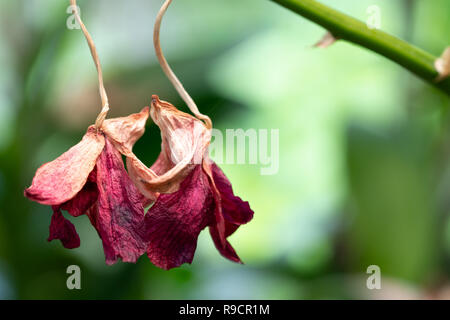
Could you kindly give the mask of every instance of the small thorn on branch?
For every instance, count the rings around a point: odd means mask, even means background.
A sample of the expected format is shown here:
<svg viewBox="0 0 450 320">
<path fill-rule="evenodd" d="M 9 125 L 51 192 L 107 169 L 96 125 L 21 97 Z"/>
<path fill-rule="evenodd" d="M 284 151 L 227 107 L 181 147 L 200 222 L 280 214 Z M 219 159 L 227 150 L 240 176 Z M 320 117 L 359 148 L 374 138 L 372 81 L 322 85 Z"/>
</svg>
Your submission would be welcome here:
<svg viewBox="0 0 450 320">
<path fill-rule="evenodd" d="M 314 47 L 319 48 L 326 48 L 330 46 L 338 40 L 339 40 L 339 38 L 332 36 L 334 35 L 330 32 L 327 32 L 321 39 L 321 40 L 314 45 Z"/>
<path fill-rule="evenodd" d="M 435 62 L 435 67 L 439 74 L 439 75 L 436 80 L 436 82 L 439 82 L 450 76 L 450 46 L 444 50 L 444 51 L 440 58 L 438 58 Z"/>
</svg>

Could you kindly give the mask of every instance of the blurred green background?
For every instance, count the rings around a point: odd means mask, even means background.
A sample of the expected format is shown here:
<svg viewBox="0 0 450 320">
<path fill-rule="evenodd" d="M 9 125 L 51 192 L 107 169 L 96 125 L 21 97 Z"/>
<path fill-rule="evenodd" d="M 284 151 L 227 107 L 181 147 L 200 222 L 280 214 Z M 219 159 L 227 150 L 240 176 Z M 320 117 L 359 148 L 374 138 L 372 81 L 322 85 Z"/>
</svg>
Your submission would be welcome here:
<svg viewBox="0 0 450 320">
<path fill-rule="evenodd" d="M 222 258 L 215 249 L 207 231 L 201 234 L 194 263 L 171 271 L 158 270 L 143 256 L 136 265 L 118 264 L 106 267 L 100 239 L 86 217 L 71 218 L 80 234 L 81 248 L 65 251 L 59 242 L 46 242 L 52 209 L 28 201 L 23 195 L 38 166 L 55 158 L 79 141 L 100 110 L 96 72 L 81 31 L 66 28 L 68 0 L 0 0 L 0 299 L 293 299 L 450 298 L 450 127 L 449 98 L 389 61 L 366 50 L 341 41 L 326 49 L 311 48 L 326 32 L 321 28 L 268 0 L 175 0 L 162 24 L 162 42 L 167 58 L 202 111 L 210 116 L 218 129 L 280 129 L 280 168 L 277 175 L 260 176 L 260 165 L 221 165 L 239 196 L 249 201 L 255 212 L 255 219 L 229 239 L 246 264 L 236 265 Z M 183 108 L 183 104 L 157 64 L 152 45 L 152 26 L 162 0 L 78 0 L 82 16 L 98 47 L 112 108 L 110 116 L 121 116 L 138 111 L 149 103 L 152 93 Z M 327 4 L 362 20 L 368 20 L 367 7 L 376 4 L 381 8 L 381 29 L 407 40 L 439 56 L 450 41 L 450 0 L 322 0 Z M 149 121 L 146 134 L 137 144 L 135 152 L 148 166 L 152 164 L 160 150 L 160 131 Z M 73 264 L 81 266 L 82 289 L 70 291 L 66 286 L 66 268 Z M 382 290 L 367 290 L 368 265 L 381 266 Z"/>
</svg>

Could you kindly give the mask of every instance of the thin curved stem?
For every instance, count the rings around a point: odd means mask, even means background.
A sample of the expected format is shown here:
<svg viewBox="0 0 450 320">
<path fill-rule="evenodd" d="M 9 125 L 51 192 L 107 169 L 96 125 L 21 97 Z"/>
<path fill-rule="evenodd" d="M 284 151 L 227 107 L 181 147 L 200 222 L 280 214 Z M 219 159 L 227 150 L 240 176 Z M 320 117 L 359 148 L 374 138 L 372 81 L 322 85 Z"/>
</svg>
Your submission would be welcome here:
<svg viewBox="0 0 450 320">
<path fill-rule="evenodd" d="M 70 0 L 72 11 L 76 19 L 80 26 L 87 41 L 93 59 L 98 73 L 99 91 L 102 103 L 102 109 L 97 118 L 95 124 L 96 128 L 100 130 L 109 110 L 109 104 L 107 94 L 104 86 L 103 75 L 101 66 L 97 50 L 93 40 L 91 36 L 86 27 L 82 21 L 78 11 L 76 0 Z"/>
<path fill-rule="evenodd" d="M 153 39 L 155 51 L 157 57 L 162 69 L 177 91 L 182 99 L 183 99 L 193 114 L 198 118 L 204 121 L 207 127 L 212 129 L 212 124 L 210 119 L 208 116 L 201 114 L 196 104 L 192 98 L 183 86 L 181 82 L 175 74 L 169 65 L 165 57 L 161 48 L 160 41 L 160 31 L 162 20 L 168 8 L 172 2 L 172 0 L 166 0 L 162 6 L 157 16 L 154 28 L 154 32 Z"/>
<path fill-rule="evenodd" d="M 364 23 L 358 20 L 324 5 L 314 0 L 270 0 L 320 25 L 332 33 L 334 37 L 359 45 L 375 52 L 397 63 L 444 92 L 450 96 L 450 78 L 440 80 L 438 72 L 435 67 L 435 63 L 438 58 L 431 54 L 406 42 L 384 32 L 376 29 L 371 29 Z"/>
</svg>

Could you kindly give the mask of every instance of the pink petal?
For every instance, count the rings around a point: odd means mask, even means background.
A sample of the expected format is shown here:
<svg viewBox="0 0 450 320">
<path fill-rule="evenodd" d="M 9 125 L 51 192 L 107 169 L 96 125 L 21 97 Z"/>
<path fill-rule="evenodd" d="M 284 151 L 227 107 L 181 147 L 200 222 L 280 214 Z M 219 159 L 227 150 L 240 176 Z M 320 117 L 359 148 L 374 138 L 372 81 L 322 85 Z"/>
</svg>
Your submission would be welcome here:
<svg viewBox="0 0 450 320">
<path fill-rule="evenodd" d="M 40 167 L 37 171 L 32 183 L 31 187 L 25 190 L 25 196 L 34 201 L 47 205 L 59 205 L 73 198 L 82 189 L 95 165 L 97 159 L 103 149 L 105 144 L 103 135 L 99 134 L 93 127 L 90 127 L 80 143 L 79 143 L 55 160 Z"/>
<path fill-rule="evenodd" d="M 149 210 L 145 218 L 145 225 L 148 244 L 147 253 L 150 260 L 157 266 L 166 270 L 177 267 L 185 263 L 191 263 L 193 259 L 197 244 L 198 234 L 210 223 L 213 213 L 214 207 L 214 203 L 207 178 L 204 174 L 200 165 L 197 165 L 191 173 L 181 184 L 179 191 L 171 194 L 161 194 L 156 202 Z"/>
<path fill-rule="evenodd" d="M 107 264 L 114 264 L 120 258 L 125 262 L 131 262 L 135 263 L 140 256 L 145 252 L 146 247 L 143 241 L 142 232 L 144 213 L 140 194 L 128 176 L 125 170 L 121 156 L 108 139 L 106 139 L 105 149 L 100 156 L 97 162 L 97 183 L 99 194 L 96 211 L 90 210 L 89 215 L 92 223 L 97 229 L 103 243 Z"/>
<path fill-rule="evenodd" d="M 59 239 L 62 243 L 65 248 L 70 249 L 78 248 L 80 245 L 80 239 L 77 233 L 73 224 L 69 220 L 65 219 L 60 210 L 57 206 L 53 206 L 53 214 L 51 219 L 51 223 L 49 229 L 50 233 L 48 241 L 53 241 L 51 240 Z"/>
</svg>

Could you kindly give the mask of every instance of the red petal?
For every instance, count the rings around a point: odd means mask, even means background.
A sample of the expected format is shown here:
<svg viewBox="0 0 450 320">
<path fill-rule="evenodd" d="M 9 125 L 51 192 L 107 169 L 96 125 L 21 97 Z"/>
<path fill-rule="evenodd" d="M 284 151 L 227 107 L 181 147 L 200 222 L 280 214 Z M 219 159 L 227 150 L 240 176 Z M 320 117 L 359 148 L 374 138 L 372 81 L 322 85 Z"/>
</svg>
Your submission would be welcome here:
<svg viewBox="0 0 450 320">
<path fill-rule="evenodd" d="M 239 263 L 243 263 L 239 257 L 234 249 L 231 245 L 226 238 L 228 235 L 225 236 L 225 240 L 219 231 L 217 221 L 209 226 L 210 234 L 217 249 L 222 256 L 230 260 Z M 227 222 L 225 222 L 225 232 L 231 234 L 239 227 L 235 225 Z"/>
<path fill-rule="evenodd" d="M 141 201 L 141 196 L 136 188 L 126 173 L 121 156 L 108 139 L 106 139 L 105 149 L 100 156 L 97 162 L 97 183 L 99 194 L 97 205 L 97 212 L 89 214 L 92 223 L 97 229 L 103 243 L 107 264 L 114 264 L 120 258 L 125 262 L 136 262 L 139 257 L 144 253 L 146 248 L 142 238 L 142 229 L 144 214 L 144 210 Z"/>
<path fill-rule="evenodd" d="M 91 126 L 82 140 L 82 141 L 55 160 L 40 167 L 37 171 L 32 183 L 32 186 L 25 191 L 25 196 L 34 201 L 47 205 L 59 205 L 73 198 L 82 189 L 95 165 L 97 159 L 104 147 L 104 137 Z"/>
<path fill-rule="evenodd" d="M 88 180 L 82 190 L 71 200 L 62 205 L 61 208 L 62 210 L 66 210 L 69 214 L 75 217 L 80 216 L 84 214 L 94 205 L 97 200 L 98 196 L 98 191 L 96 183 L 96 172 L 95 167 L 89 176 Z"/>
<path fill-rule="evenodd" d="M 147 254 L 151 261 L 157 266 L 164 269 L 169 269 L 180 266 L 184 263 L 191 263 L 193 259 L 197 244 L 198 235 L 211 221 L 214 208 L 214 203 L 207 178 L 204 174 L 200 165 L 197 165 L 187 178 L 181 183 L 180 188 L 177 192 L 170 194 L 161 194 L 156 202 L 149 210 L 145 218 L 146 231 L 148 243 Z"/>
<path fill-rule="evenodd" d="M 131 179 L 142 194 L 142 201 L 145 206 L 154 202 L 157 197 L 157 193 L 142 187 L 140 172 L 140 169 L 144 168 L 147 172 L 147 167 L 141 163 L 133 153 L 132 150 L 136 141 L 145 133 L 145 125 L 149 115 L 149 107 L 145 107 L 140 113 L 133 114 L 126 117 L 105 120 L 102 128 L 105 134 L 106 134 L 117 150 L 127 157 L 127 167 L 128 173 Z"/>
<path fill-rule="evenodd" d="M 69 220 L 65 219 L 61 212 L 59 208 L 53 205 L 53 214 L 51 219 L 51 223 L 49 228 L 50 234 L 48 240 L 49 242 L 55 239 L 59 239 L 62 243 L 65 248 L 70 249 L 78 248 L 80 245 L 80 239 L 77 233 L 73 224 Z"/>
<path fill-rule="evenodd" d="M 204 163 L 203 167 L 206 173 L 210 178 L 210 182 L 216 204 L 214 217 L 214 221 L 210 226 L 210 233 L 217 249 L 224 257 L 240 264 L 241 260 L 227 239 L 232 234 L 237 230 L 240 225 L 249 222 L 253 217 L 253 213 L 248 203 L 243 201 L 234 195 L 231 184 L 224 174 L 216 164 L 208 159 Z"/>
<path fill-rule="evenodd" d="M 241 198 L 234 195 L 231 183 L 220 168 L 213 162 L 211 166 L 215 184 L 221 196 L 222 206 L 222 212 L 226 220 L 231 223 L 238 225 L 245 224 L 252 220 L 254 213 L 251 209 L 248 202 L 241 199 Z"/>
<path fill-rule="evenodd" d="M 149 115 L 149 107 L 144 107 L 140 113 L 132 114 L 126 117 L 110 119 L 105 120 L 102 127 L 104 132 L 118 151 L 127 157 L 127 170 L 131 179 L 142 194 L 142 202 L 144 207 L 154 202 L 157 197 L 157 193 L 143 188 L 140 181 L 137 170 L 133 164 L 133 162 L 138 162 L 140 167 L 145 167 L 137 158 L 133 153 L 132 150 L 136 141 L 145 133 L 145 125 Z"/>
</svg>

